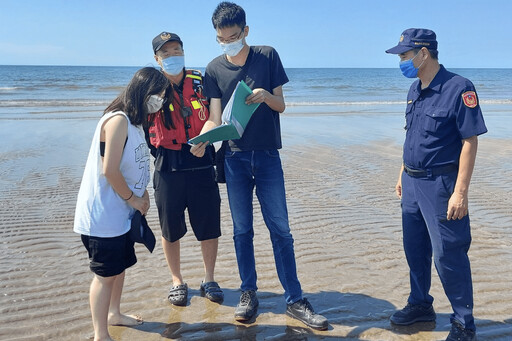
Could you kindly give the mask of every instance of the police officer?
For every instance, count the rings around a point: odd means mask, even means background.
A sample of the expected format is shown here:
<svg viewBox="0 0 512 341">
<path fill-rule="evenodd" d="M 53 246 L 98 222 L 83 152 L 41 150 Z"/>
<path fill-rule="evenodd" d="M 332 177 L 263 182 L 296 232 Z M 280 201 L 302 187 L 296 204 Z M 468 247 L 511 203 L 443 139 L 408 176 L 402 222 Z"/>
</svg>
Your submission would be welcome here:
<svg viewBox="0 0 512 341">
<path fill-rule="evenodd" d="M 476 339 L 473 312 L 473 294 L 470 264 L 467 254 L 471 240 L 468 210 L 468 191 L 477 152 L 477 136 L 487 132 L 474 86 L 469 80 L 446 70 L 438 61 L 437 40 L 434 32 L 427 29 L 410 28 L 403 32 L 397 45 L 385 52 L 400 56 L 400 68 L 404 76 L 417 79 L 411 86 L 407 97 L 406 120 L 406 136 L 403 148 L 403 162 L 395 192 L 401 200 L 404 249 L 410 270 L 410 280 L 411 290 L 406 307 L 394 313 L 389 320 L 396 325 L 408 325 L 421 321 L 434 321 L 436 317 L 432 304 L 434 299 L 429 294 L 431 282 L 431 264 L 433 255 L 436 268 L 453 310 L 451 317 L 452 328 L 446 340 L 472 340 Z"/>
</svg>

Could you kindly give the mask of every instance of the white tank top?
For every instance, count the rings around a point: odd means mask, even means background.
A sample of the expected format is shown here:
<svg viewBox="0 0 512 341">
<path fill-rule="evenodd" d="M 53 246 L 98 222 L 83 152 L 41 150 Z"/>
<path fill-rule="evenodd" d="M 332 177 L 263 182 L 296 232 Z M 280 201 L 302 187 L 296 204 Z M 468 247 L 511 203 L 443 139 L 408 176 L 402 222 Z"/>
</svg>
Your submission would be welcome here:
<svg viewBox="0 0 512 341">
<path fill-rule="evenodd" d="M 105 114 L 100 120 L 95 131 L 84 172 L 78 196 L 74 222 L 74 232 L 86 235 L 100 237 L 115 237 L 125 234 L 130 228 L 130 219 L 135 210 L 117 194 L 104 176 L 100 151 L 100 134 L 105 121 L 116 115 L 123 115 L 128 121 L 127 140 L 120 163 L 120 170 L 125 179 L 128 186 L 136 196 L 142 196 L 150 180 L 150 155 L 142 127 L 132 125 L 125 113 L 118 111 Z"/>
</svg>

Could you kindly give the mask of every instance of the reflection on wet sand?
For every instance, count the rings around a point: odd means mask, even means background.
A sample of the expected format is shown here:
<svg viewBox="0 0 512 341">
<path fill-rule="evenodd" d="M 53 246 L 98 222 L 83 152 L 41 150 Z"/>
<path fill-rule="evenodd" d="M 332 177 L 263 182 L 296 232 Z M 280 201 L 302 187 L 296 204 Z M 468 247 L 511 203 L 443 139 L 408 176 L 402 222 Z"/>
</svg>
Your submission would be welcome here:
<svg viewBox="0 0 512 341">
<path fill-rule="evenodd" d="M 203 275 L 200 246 L 189 232 L 182 241 L 182 274 L 191 289 L 186 307 L 174 307 L 165 300 L 171 281 L 159 239 L 160 233 L 154 203 L 147 220 L 157 236 L 157 246 L 153 254 L 137 244 L 138 263 L 127 271 L 122 306 L 125 313 L 142 315 L 146 323 L 135 327 L 110 327 L 114 340 L 416 340 L 439 340 L 445 338 L 450 328 L 449 316 L 452 311 L 434 269 L 431 292 L 438 317 L 436 323 L 426 323 L 400 328 L 389 324 L 389 317 L 393 311 L 405 305 L 409 288 L 408 270 L 402 247 L 399 203 L 393 192 L 400 163 L 400 146 L 393 130 L 386 138 L 384 128 L 376 140 L 365 137 L 324 141 L 320 127 L 312 124 L 299 131 L 305 140 L 293 138 L 292 131 L 283 131 L 285 148 L 281 152 L 285 174 L 290 221 L 294 238 L 299 277 L 305 294 L 317 311 L 330 319 L 328 331 L 315 331 L 286 316 L 282 289 L 277 277 L 269 238 L 256 202 L 254 221 L 260 307 L 256 319 L 246 324 L 234 322 L 233 313 L 239 298 L 239 279 L 232 239 L 232 227 L 224 185 L 221 186 L 223 235 L 220 239 L 216 278 L 226 294 L 221 306 L 200 296 L 199 286 Z M 88 292 L 91 275 L 86 254 L 77 235 L 72 232 L 74 205 L 90 139 L 79 121 L 48 120 L 37 123 L 39 136 L 46 136 L 44 143 L 28 134 L 24 144 L 9 147 L 9 152 L 0 152 L 0 340 L 80 340 L 92 335 L 92 326 L 88 302 Z M 512 254 L 512 182 L 512 140 L 481 138 L 470 194 L 473 242 L 470 252 L 474 284 L 476 324 L 480 340 L 512 340 L 512 294 L 510 290 Z M 333 117 L 330 122 L 339 128 L 340 136 L 351 129 L 344 117 Z M 24 131 L 27 121 L 9 121 L 9 129 Z M 301 126 L 291 117 L 285 117 L 293 128 L 294 135 Z M 86 125 L 94 128 L 96 119 Z"/>
</svg>

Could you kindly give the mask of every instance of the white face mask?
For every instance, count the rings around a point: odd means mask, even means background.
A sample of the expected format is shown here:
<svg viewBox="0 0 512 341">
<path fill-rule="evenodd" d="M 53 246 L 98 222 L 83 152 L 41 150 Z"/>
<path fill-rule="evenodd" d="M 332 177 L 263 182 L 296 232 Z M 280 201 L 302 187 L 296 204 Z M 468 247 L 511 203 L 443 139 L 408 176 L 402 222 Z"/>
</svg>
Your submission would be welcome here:
<svg viewBox="0 0 512 341">
<path fill-rule="evenodd" d="M 156 95 L 151 95 L 147 101 L 146 106 L 148 113 L 152 114 L 158 111 L 162 108 L 163 102 L 164 100 L 158 96 Z"/>
<path fill-rule="evenodd" d="M 222 49 L 225 54 L 231 57 L 238 55 L 244 46 L 243 41 L 243 37 L 237 41 L 230 43 L 219 43 Z"/>
<path fill-rule="evenodd" d="M 184 56 L 171 56 L 162 60 L 162 66 L 164 71 L 168 74 L 174 76 L 178 75 L 183 69 L 185 65 L 185 61 Z"/>
</svg>

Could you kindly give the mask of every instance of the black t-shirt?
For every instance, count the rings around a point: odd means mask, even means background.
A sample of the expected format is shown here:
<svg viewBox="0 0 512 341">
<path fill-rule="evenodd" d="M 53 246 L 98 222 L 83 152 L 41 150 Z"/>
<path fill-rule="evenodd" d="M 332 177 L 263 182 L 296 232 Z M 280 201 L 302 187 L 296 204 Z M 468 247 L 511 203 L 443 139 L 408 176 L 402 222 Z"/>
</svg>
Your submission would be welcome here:
<svg viewBox="0 0 512 341">
<path fill-rule="evenodd" d="M 273 89 L 287 83 L 288 79 L 278 54 L 276 50 L 268 46 L 251 46 L 245 65 L 241 66 L 234 65 L 227 60 L 225 55 L 221 55 L 210 62 L 206 68 L 204 80 L 204 91 L 206 96 L 210 98 L 220 98 L 223 110 L 230 98 L 238 82 L 242 79 L 251 89 L 262 88 L 272 93 Z M 278 149 L 282 148 L 279 113 L 273 110 L 263 102 L 254 113 L 245 130 L 241 139 L 229 141 L 230 150 L 240 150 L 244 151 L 253 150 Z"/>
</svg>

